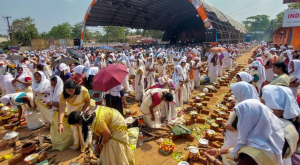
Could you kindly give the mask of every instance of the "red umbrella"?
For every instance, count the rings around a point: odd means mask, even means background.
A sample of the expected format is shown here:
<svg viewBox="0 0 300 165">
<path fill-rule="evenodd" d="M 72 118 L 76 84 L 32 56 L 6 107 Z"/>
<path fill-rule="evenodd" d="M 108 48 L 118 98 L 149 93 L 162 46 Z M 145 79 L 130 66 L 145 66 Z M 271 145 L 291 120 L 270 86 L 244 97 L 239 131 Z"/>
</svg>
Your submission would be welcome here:
<svg viewBox="0 0 300 165">
<path fill-rule="evenodd" d="M 121 84 L 125 77 L 127 76 L 128 72 L 126 66 L 125 66 L 121 64 L 116 64 L 118 65 L 110 65 L 104 68 L 100 69 L 100 70 L 95 76 L 93 80 L 93 82 L 94 90 L 99 91 L 107 92 L 107 91 L 116 86 Z"/>
</svg>

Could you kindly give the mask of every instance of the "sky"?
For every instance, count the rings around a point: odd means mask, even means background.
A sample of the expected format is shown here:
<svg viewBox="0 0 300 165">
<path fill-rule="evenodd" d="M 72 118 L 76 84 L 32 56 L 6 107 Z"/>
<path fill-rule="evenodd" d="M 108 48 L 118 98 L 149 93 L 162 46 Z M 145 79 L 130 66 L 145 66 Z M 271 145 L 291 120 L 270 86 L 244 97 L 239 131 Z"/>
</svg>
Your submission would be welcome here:
<svg viewBox="0 0 300 165">
<path fill-rule="evenodd" d="M 72 25 L 78 22 L 83 21 L 85 14 L 92 0 L 0 0 L 0 34 L 7 34 L 7 24 L 5 19 L 2 19 L 2 16 L 11 16 L 10 22 L 16 19 L 29 16 L 34 19 L 37 28 L 39 32 L 49 31 L 54 26 L 68 21 Z M 287 8 L 287 5 L 283 5 L 283 0 L 205 0 L 210 4 L 226 14 L 228 14 L 234 19 L 240 22 L 244 21 L 247 17 L 256 15 L 263 14 L 269 15 L 271 19 L 275 18 L 277 14 Z M 92 31 L 100 30 L 100 28 L 88 28 Z"/>
</svg>

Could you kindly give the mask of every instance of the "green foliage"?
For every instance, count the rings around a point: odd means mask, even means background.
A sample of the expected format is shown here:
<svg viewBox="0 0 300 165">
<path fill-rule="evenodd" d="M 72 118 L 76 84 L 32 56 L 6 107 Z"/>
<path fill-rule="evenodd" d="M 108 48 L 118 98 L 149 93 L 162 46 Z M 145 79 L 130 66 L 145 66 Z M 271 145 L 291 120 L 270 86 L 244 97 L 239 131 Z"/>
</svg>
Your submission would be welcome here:
<svg viewBox="0 0 300 165">
<path fill-rule="evenodd" d="M 125 40 L 125 34 L 126 28 L 122 27 L 104 26 L 106 27 L 103 27 L 104 32 L 105 34 L 103 38 L 105 41 L 114 42 L 124 42 Z"/>
<path fill-rule="evenodd" d="M 64 38 L 64 39 L 68 38 L 72 38 L 72 26 L 67 22 L 65 23 L 63 23 L 53 27 L 52 28 L 49 33 L 49 38 L 59 39 Z"/>
<path fill-rule="evenodd" d="M 247 20 L 242 22 L 249 31 L 265 31 L 267 27 L 270 23 L 270 21 L 269 16 L 265 15 L 255 15 L 257 16 L 252 16 L 245 19 Z"/>
<path fill-rule="evenodd" d="M 291 9 L 296 9 L 300 8 L 300 2 L 296 2 L 288 4 L 288 8 Z"/>
<path fill-rule="evenodd" d="M 34 20 L 29 17 L 24 17 L 26 18 L 17 19 L 13 21 L 11 29 L 12 29 L 13 39 L 14 43 L 12 44 L 19 44 L 22 46 L 26 46 L 30 45 L 32 39 L 38 38 L 39 34 L 37 28 L 35 27 Z"/>
<path fill-rule="evenodd" d="M 0 42 L 0 48 L 2 49 L 8 46 L 8 45 L 12 45 L 13 44 L 9 41 L 2 41 L 4 42 Z"/>
</svg>

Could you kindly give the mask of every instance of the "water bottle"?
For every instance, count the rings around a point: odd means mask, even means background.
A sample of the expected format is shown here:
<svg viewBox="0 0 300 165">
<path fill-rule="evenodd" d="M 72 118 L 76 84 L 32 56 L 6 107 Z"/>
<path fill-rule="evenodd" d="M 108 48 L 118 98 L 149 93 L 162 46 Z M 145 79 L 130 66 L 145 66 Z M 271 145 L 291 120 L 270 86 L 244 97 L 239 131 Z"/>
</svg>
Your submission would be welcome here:
<svg viewBox="0 0 300 165">
<path fill-rule="evenodd" d="M 141 131 L 139 134 L 138 143 L 140 146 L 143 145 L 143 133 Z"/>
</svg>

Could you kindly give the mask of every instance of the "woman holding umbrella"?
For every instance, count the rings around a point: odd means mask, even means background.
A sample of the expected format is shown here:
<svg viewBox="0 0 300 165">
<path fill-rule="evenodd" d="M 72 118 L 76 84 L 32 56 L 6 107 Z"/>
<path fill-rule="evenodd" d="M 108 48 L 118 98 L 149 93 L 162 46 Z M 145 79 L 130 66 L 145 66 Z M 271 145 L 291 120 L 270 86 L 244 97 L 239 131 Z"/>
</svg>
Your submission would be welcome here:
<svg viewBox="0 0 300 165">
<path fill-rule="evenodd" d="M 88 90 L 84 87 L 79 85 L 73 80 L 68 80 L 64 83 L 64 87 L 62 95 L 60 96 L 59 103 L 59 124 L 58 129 L 59 133 L 63 133 L 64 131 L 63 121 L 65 113 L 69 114 L 74 111 L 78 111 L 85 112 L 88 108 L 92 108 L 96 105 L 94 105 L 94 101 L 90 99 L 90 96 Z M 91 142 L 91 136 L 85 141 L 83 141 L 83 136 L 81 132 L 82 128 L 83 127 L 73 127 L 73 131 L 74 143 L 71 149 L 75 149 L 81 147 L 81 151 L 84 152 L 86 148 Z M 67 112 L 65 112 L 65 109 L 67 109 Z"/>
</svg>

